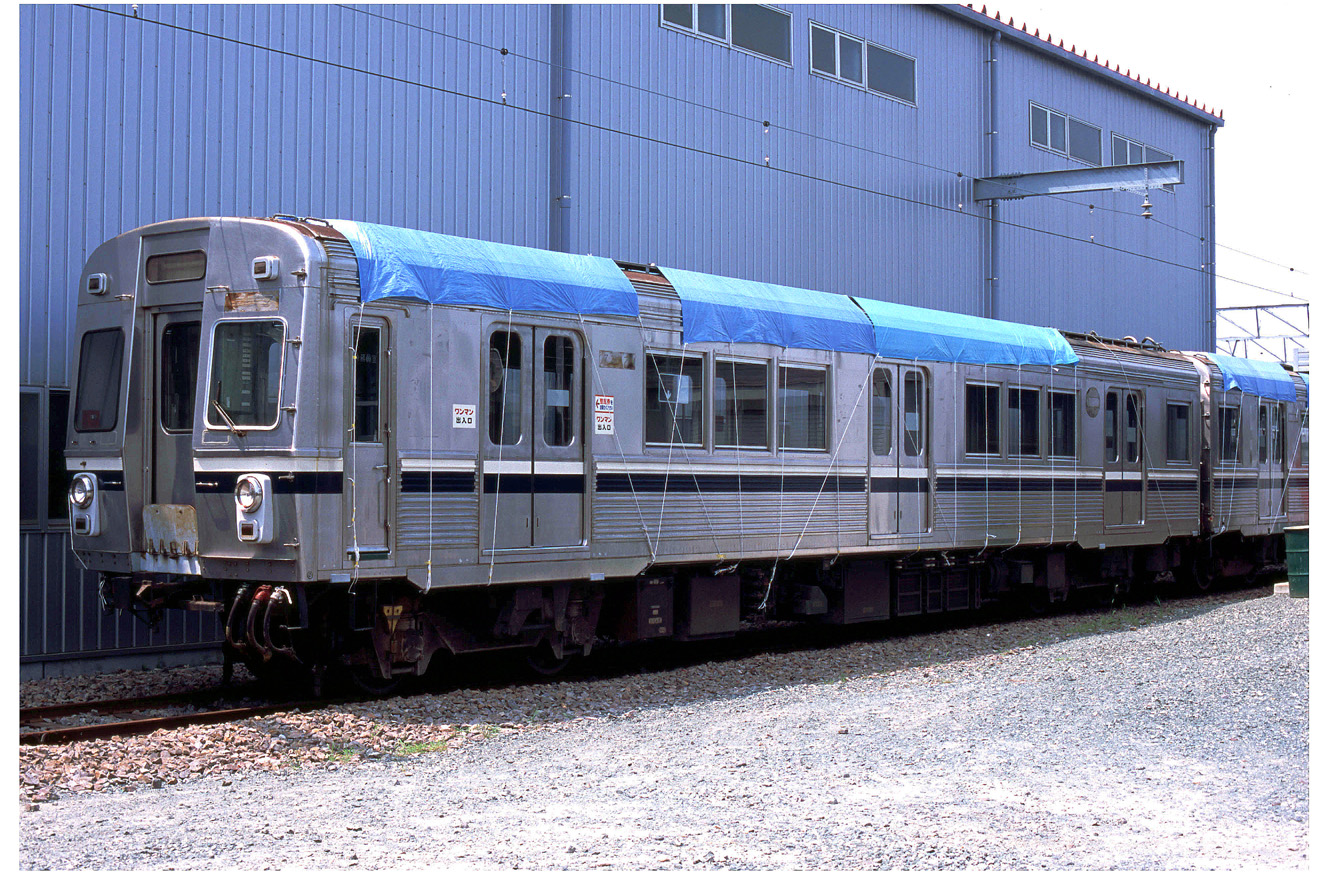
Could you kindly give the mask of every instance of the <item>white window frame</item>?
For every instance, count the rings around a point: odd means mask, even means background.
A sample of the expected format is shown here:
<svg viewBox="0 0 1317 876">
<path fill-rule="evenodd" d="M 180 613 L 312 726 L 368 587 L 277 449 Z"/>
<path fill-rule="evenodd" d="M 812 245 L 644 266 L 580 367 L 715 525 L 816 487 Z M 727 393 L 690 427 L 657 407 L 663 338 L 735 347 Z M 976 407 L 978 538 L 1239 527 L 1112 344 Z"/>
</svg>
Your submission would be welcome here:
<svg viewBox="0 0 1317 876">
<path fill-rule="evenodd" d="M 1089 122 L 1072 115 L 1067 115 L 1066 133 L 1067 141 L 1067 147 L 1066 154 L 1071 158 L 1083 164 L 1097 167 L 1102 166 L 1102 153 L 1103 149 L 1102 136 L 1102 127 Z M 1074 154 L 1071 150 L 1071 143 L 1072 139 L 1070 129 L 1071 121 L 1096 130 L 1098 151 L 1097 162 L 1092 162 Z"/>
<path fill-rule="evenodd" d="M 917 107 L 918 91 L 918 59 L 913 56 L 862 38 L 814 20 L 809 20 L 809 57 L 810 73 L 847 86 L 911 107 Z M 870 82 L 869 53 L 871 47 L 909 60 L 915 65 L 915 101 L 910 101 L 896 95 L 874 88 Z M 830 73 L 815 67 L 813 33 L 815 29 L 832 34 L 834 41 L 834 59 L 838 72 L 840 68 L 840 44 L 843 37 L 860 44 L 862 48 L 862 78 L 860 82 L 841 76 L 840 72 Z"/>
<path fill-rule="evenodd" d="M 1030 99 L 1027 122 L 1030 144 L 1034 147 L 1055 154 L 1061 155 L 1088 166 L 1101 166 L 1102 136 L 1103 127 L 1073 115 L 1059 111 Z M 1098 133 L 1099 158 L 1097 165 L 1073 154 L 1070 147 L 1070 124 L 1072 120 L 1077 123 L 1096 129 Z M 1047 127 L 1049 143 L 1044 145 L 1033 138 L 1032 114 L 1035 107 L 1049 114 Z M 1050 143 L 1051 123 L 1052 115 L 1064 119 L 1065 142 L 1061 149 Z"/>
<path fill-rule="evenodd" d="M 1166 161 L 1175 160 L 1173 155 L 1159 148 L 1150 146 L 1146 143 L 1116 132 L 1111 131 L 1111 150 L 1112 166 L 1122 166 L 1131 164 L 1148 162 L 1147 151 L 1151 149 L 1167 156 Z M 1127 161 L 1119 165 L 1115 163 L 1116 143 L 1117 138 L 1125 142 L 1127 151 L 1130 145 L 1137 146 L 1143 151 L 1143 162 L 1133 162 Z"/>
<path fill-rule="evenodd" d="M 785 61 L 779 58 L 761 53 L 733 43 L 733 29 L 731 11 L 731 4 L 695 4 L 660 4 L 658 10 L 661 27 L 692 36 L 759 58 L 791 68 L 794 66 L 794 50 L 792 52 L 792 60 Z M 726 36 L 722 38 L 710 35 L 698 30 L 698 11 L 696 7 L 701 5 L 722 5 L 724 9 L 724 17 Z M 692 5 L 692 21 L 694 26 L 689 28 L 667 21 L 663 16 L 663 5 Z M 788 17 L 788 47 L 794 49 L 794 17 L 791 11 L 772 4 L 752 4 L 767 8 Z"/>
</svg>

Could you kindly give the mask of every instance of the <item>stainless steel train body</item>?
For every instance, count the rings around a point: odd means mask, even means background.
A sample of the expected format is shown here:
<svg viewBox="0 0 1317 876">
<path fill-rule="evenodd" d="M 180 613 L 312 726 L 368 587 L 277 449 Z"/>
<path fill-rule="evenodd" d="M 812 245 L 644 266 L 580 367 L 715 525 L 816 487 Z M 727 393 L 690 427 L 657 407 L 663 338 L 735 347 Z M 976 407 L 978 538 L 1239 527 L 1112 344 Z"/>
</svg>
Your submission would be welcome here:
<svg viewBox="0 0 1317 876">
<path fill-rule="evenodd" d="M 618 264 L 639 304 L 635 315 L 503 311 L 391 297 L 363 303 L 357 252 L 332 223 L 278 219 L 179 219 L 128 232 L 96 249 L 81 278 L 69 451 L 74 550 L 89 568 L 102 572 L 105 604 L 152 612 L 171 607 L 223 613 L 229 653 L 263 671 L 344 663 L 376 682 L 424 671 L 435 653 L 519 647 L 558 657 L 589 650 L 596 641 L 728 634 L 752 614 L 849 622 L 966 609 L 1015 591 L 1047 603 L 1082 588 L 1252 572 L 1278 560 L 1280 530 L 1307 521 L 1307 382 L 1296 378 L 1292 403 L 1226 389 L 1222 371 L 1205 357 L 1163 351 L 1151 344 L 1068 335 L 1076 365 L 1008 365 L 906 359 L 764 343 L 690 342 L 681 300 L 659 268 Z"/>
</svg>

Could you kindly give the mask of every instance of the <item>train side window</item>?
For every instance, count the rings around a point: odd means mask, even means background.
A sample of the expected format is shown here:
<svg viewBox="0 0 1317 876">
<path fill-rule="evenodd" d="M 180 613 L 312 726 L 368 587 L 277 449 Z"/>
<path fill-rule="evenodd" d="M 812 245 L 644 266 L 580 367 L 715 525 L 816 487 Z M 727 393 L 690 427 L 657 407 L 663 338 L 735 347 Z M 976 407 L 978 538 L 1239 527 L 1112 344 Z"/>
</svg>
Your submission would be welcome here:
<svg viewBox="0 0 1317 876">
<path fill-rule="evenodd" d="M 1104 439 L 1105 461 L 1110 462 L 1118 461 L 1119 453 L 1117 431 L 1118 405 L 1118 393 L 1109 391 L 1106 395 L 1104 411 Z"/>
<path fill-rule="evenodd" d="M 201 332 L 199 321 L 168 324 L 161 334 L 160 365 L 160 408 L 161 426 L 168 432 L 190 432 L 192 427 Z"/>
<path fill-rule="evenodd" d="M 1126 461 L 1131 463 L 1138 462 L 1140 458 L 1140 421 L 1138 400 L 1134 393 L 1126 394 L 1125 405 L 1125 439 Z"/>
<path fill-rule="evenodd" d="M 490 335 L 488 355 L 489 365 L 488 388 L 488 431 L 491 444 L 507 446 L 515 445 L 520 442 L 522 434 L 521 408 L 522 388 L 522 346 L 520 337 L 516 332 L 496 331 Z"/>
<path fill-rule="evenodd" d="M 692 446 L 703 446 L 703 359 L 698 357 L 685 357 L 672 355 L 648 354 L 646 360 L 645 439 L 648 444 Z"/>
<path fill-rule="evenodd" d="M 571 338 L 552 334 L 545 339 L 543 353 L 544 401 L 543 405 L 544 441 L 549 446 L 570 446 L 574 439 L 573 417 L 574 367 L 574 343 Z"/>
<path fill-rule="evenodd" d="M 885 456 L 890 453 L 892 444 L 892 389 L 890 372 L 885 369 L 878 369 L 873 372 L 871 403 L 872 410 L 871 431 L 871 439 L 872 453 L 876 456 Z"/>
<path fill-rule="evenodd" d="M 1257 457 L 1258 463 L 1266 463 L 1268 459 L 1268 452 L 1271 435 L 1269 431 L 1268 418 L 1268 406 L 1264 404 L 1259 404 L 1258 409 L 1257 444 L 1258 444 Z"/>
<path fill-rule="evenodd" d="M 1288 463 L 1286 452 L 1286 411 L 1282 404 L 1276 410 L 1272 425 L 1274 439 L 1273 458 L 1276 462 L 1284 465 Z"/>
<path fill-rule="evenodd" d="M 924 387 L 923 374 L 916 372 L 910 372 L 905 375 L 903 391 L 903 402 L 904 420 L 903 424 L 904 454 L 911 457 L 920 455 L 923 451 L 923 427 Z"/>
<path fill-rule="evenodd" d="M 1177 403 L 1168 403 L 1166 419 L 1166 461 L 1171 462 L 1189 462 L 1189 405 Z"/>
<path fill-rule="evenodd" d="M 780 448 L 792 450 L 827 450 L 827 374 L 826 369 L 814 368 L 779 366 L 778 405 L 778 442 Z"/>
<path fill-rule="evenodd" d="M 1012 456 L 1039 456 L 1039 390 L 1012 388 L 1008 392 L 1008 454 Z"/>
<path fill-rule="evenodd" d="M 1075 435 L 1076 405 L 1076 397 L 1074 393 L 1066 392 L 1049 392 L 1050 420 L 1050 455 L 1054 457 L 1075 457 L 1076 453 Z"/>
<path fill-rule="evenodd" d="M 377 327 L 357 326 L 355 330 L 354 356 L 355 412 L 353 440 L 359 443 L 378 443 L 381 439 L 380 401 L 381 397 L 381 330 Z"/>
<path fill-rule="evenodd" d="M 1239 409 L 1235 407 L 1223 407 L 1219 408 L 1220 416 L 1220 460 L 1224 462 L 1233 462 L 1238 460 L 1239 414 Z"/>
<path fill-rule="evenodd" d="M 767 426 L 768 367 L 766 363 L 753 363 L 730 360 L 719 360 L 715 362 L 714 401 L 715 446 L 725 448 L 768 449 Z"/>
<path fill-rule="evenodd" d="M 994 455 L 999 453 L 1000 439 L 999 403 L 1000 387 L 974 384 L 966 384 L 966 452 L 972 454 L 983 454 Z"/>
<path fill-rule="evenodd" d="M 75 429 L 80 432 L 102 432 L 115 430 L 117 423 L 124 341 L 122 329 L 89 331 L 83 336 L 80 355 L 75 418 Z"/>
</svg>

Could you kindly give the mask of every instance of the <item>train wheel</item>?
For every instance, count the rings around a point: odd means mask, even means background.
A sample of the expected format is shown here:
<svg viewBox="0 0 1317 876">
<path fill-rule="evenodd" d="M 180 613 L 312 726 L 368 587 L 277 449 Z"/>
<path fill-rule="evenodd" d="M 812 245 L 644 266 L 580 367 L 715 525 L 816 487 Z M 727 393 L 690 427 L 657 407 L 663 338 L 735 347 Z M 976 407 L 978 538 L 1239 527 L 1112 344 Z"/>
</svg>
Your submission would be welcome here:
<svg viewBox="0 0 1317 876">
<path fill-rule="evenodd" d="M 397 691 L 402 682 L 397 678 L 385 679 L 376 675 L 369 666 L 351 665 L 348 669 L 348 679 L 354 689 L 369 696 L 378 697 L 388 696 Z"/>
<path fill-rule="evenodd" d="M 549 677 L 558 675 L 571 664 L 574 654 L 565 654 L 561 657 L 555 656 L 551 647 L 546 644 L 541 644 L 528 653 L 525 658 L 527 664 L 533 671 L 542 676 Z"/>
</svg>

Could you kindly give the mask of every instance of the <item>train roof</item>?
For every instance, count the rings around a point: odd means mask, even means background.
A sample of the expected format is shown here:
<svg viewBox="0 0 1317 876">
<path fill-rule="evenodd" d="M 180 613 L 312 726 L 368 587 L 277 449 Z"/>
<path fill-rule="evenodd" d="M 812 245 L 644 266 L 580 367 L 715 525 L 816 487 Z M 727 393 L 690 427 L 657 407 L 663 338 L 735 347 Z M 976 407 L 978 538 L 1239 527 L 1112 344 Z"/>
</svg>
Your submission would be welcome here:
<svg viewBox="0 0 1317 876">
<path fill-rule="evenodd" d="M 686 342 L 766 343 L 783 347 L 858 352 L 907 360 L 1010 365 L 1074 365 L 1079 358 L 1057 330 L 830 293 L 663 267 L 662 275 L 681 299 L 683 338 Z M 334 219 L 331 224 L 346 236 L 358 258 L 362 301 L 405 296 L 437 303 L 510 311 L 632 316 L 638 315 L 637 293 L 616 262 L 606 259 L 475 240 L 370 223 Z"/>
</svg>

